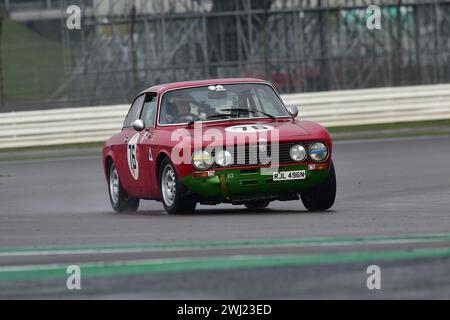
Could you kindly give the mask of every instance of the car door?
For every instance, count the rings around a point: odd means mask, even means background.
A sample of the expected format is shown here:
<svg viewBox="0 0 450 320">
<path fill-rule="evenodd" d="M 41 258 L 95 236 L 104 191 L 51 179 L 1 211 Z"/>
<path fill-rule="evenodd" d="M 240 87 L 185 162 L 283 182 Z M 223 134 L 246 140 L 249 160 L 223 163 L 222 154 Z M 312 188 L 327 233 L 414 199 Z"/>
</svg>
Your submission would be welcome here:
<svg viewBox="0 0 450 320">
<path fill-rule="evenodd" d="M 139 158 L 139 162 L 141 173 L 139 180 L 139 186 L 142 198 L 154 198 L 158 193 L 157 174 L 155 173 L 156 161 L 154 158 L 156 150 L 155 141 L 155 129 L 157 105 L 157 97 L 156 93 L 146 93 L 144 102 L 140 119 L 144 121 L 145 128 L 144 132 L 138 142 Z"/>
<path fill-rule="evenodd" d="M 117 146 L 119 150 L 115 150 L 115 156 L 117 163 L 117 168 L 122 185 L 130 196 L 139 196 L 139 183 L 138 183 L 140 174 L 139 165 L 139 157 L 138 142 L 143 132 L 136 131 L 133 127 L 133 122 L 139 118 L 141 113 L 145 95 L 143 94 L 135 99 L 125 119 L 122 131 L 119 136 L 121 143 Z"/>
</svg>

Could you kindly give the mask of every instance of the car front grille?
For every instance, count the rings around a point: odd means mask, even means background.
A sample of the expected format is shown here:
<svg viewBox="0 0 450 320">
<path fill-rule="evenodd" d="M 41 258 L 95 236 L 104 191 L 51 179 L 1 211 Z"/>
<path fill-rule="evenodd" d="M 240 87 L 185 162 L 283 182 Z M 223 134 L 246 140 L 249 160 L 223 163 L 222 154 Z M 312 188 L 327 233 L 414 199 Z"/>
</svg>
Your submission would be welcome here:
<svg viewBox="0 0 450 320">
<path fill-rule="evenodd" d="M 259 165 L 264 164 L 264 157 L 259 156 L 265 154 L 269 157 L 271 157 L 273 152 L 275 152 L 275 148 L 270 145 L 265 145 L 267 149 L 266 153 L 262 152 L 260 154 L 259 149 L 260 145 L 250 145 L 245 145 L 234 146 L 231 150 L 230 148 L 226 148 L 233 156 L 233 163 L 230 167 L 236 166 L 255 165 Z M 291 147 L 295 144 L 300 144 L 304 146 L 308 151 L 310 143 L 298 143 L 294 142 L 292 143 L 282 143 L 278 145 L 279 162 L 280 164 L 297 163 L 291 159 L 289 153 Z M 302 162 L 306 162 L 310 161 L 309 156 Z M 212 150 L 212 155 L 215 156 L 215 150 Z M 216 163 L 211 167 L 219 167 Z M 273 157 L 276 157 L 275 153 Z"/>
</svg>

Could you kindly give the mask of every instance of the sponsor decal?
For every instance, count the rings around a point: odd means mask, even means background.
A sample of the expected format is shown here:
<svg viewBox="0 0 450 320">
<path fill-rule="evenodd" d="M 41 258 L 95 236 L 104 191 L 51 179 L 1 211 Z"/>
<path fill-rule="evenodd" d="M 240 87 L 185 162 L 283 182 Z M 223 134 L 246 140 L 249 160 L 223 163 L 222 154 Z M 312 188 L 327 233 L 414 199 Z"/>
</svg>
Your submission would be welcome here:
<svg viewBox="0 0 450 320">
<path fill-rule="evenodd" d="M 211 91 L 226 91 L 222 85 L 216 85 L 218 86 L 211 85 L 207 88 Z"/>
</svg>

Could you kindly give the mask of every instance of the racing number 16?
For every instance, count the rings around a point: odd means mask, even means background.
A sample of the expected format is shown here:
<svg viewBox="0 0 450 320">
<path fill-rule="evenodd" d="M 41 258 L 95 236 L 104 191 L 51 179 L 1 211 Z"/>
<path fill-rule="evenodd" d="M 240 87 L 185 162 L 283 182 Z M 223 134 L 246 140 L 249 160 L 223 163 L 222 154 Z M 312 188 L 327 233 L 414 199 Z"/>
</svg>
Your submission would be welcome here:
<svg viewBox="0 0 450 320">
<path fill-rule="evenodd" d="M 130 157 L 129 161 L 131 169 L 136 169 L 136 145 L 132 144 L 128 145 Z"/>
</svg>

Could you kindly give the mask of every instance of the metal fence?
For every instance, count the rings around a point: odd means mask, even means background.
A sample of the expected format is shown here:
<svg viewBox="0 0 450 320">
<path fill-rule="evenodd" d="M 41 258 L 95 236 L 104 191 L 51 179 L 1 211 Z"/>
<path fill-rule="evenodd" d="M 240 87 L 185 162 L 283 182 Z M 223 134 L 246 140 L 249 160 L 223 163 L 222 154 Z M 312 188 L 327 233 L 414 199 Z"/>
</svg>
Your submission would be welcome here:
<svg viewBox="0 0 450 320">
<path fill-rule="evenodd" d="M 283 93 L 320 91 L 440 83 L 450 83 L 450 0 L 388 0 L 384 1 L 364 0 L 193 0 L 85 0 L 60 0 L 61 18 L 57 22 L 61 32 L 60 51 L 61 78 L 52 86 L 44 83 L 49 77 L 45 70 L 17 70 L 18 83 L 22 77 L 29 79 L 25 98 L 17 95 L 11 100 L 6 94 L 4 108 L 20 110 L 40 106 L 49 107 L 116 104 L 128 102 L 138 91 L 153 84 L 192 79 L 250 76 L 271 80 Z M 68 30 L 65 26 L 65 9 L 72 4 L 78 4 L 82 10 L 82 30 Z M 366 27 L 367 7 L 373 3 L 381 7 L 381 30 L 370 30 Z"/>
<path fill-rule="evenodd" d="M 299 119 L 316 121 L 327 127 L 342 127 L 360 125 L 381 124 L 450 119 L 450 84 L 445 85 L 406 86 L 395 88 L 385 88 L 350 90 L 292 94 L 281 95 L 287 106 L 300 106 Z M 129 104 L 117 105 L 32 111 L 0 113 L 0 149 L 83 143 L 102 142 L 121 129 L 124 119 L 129 108 Z"/>
</svg>

